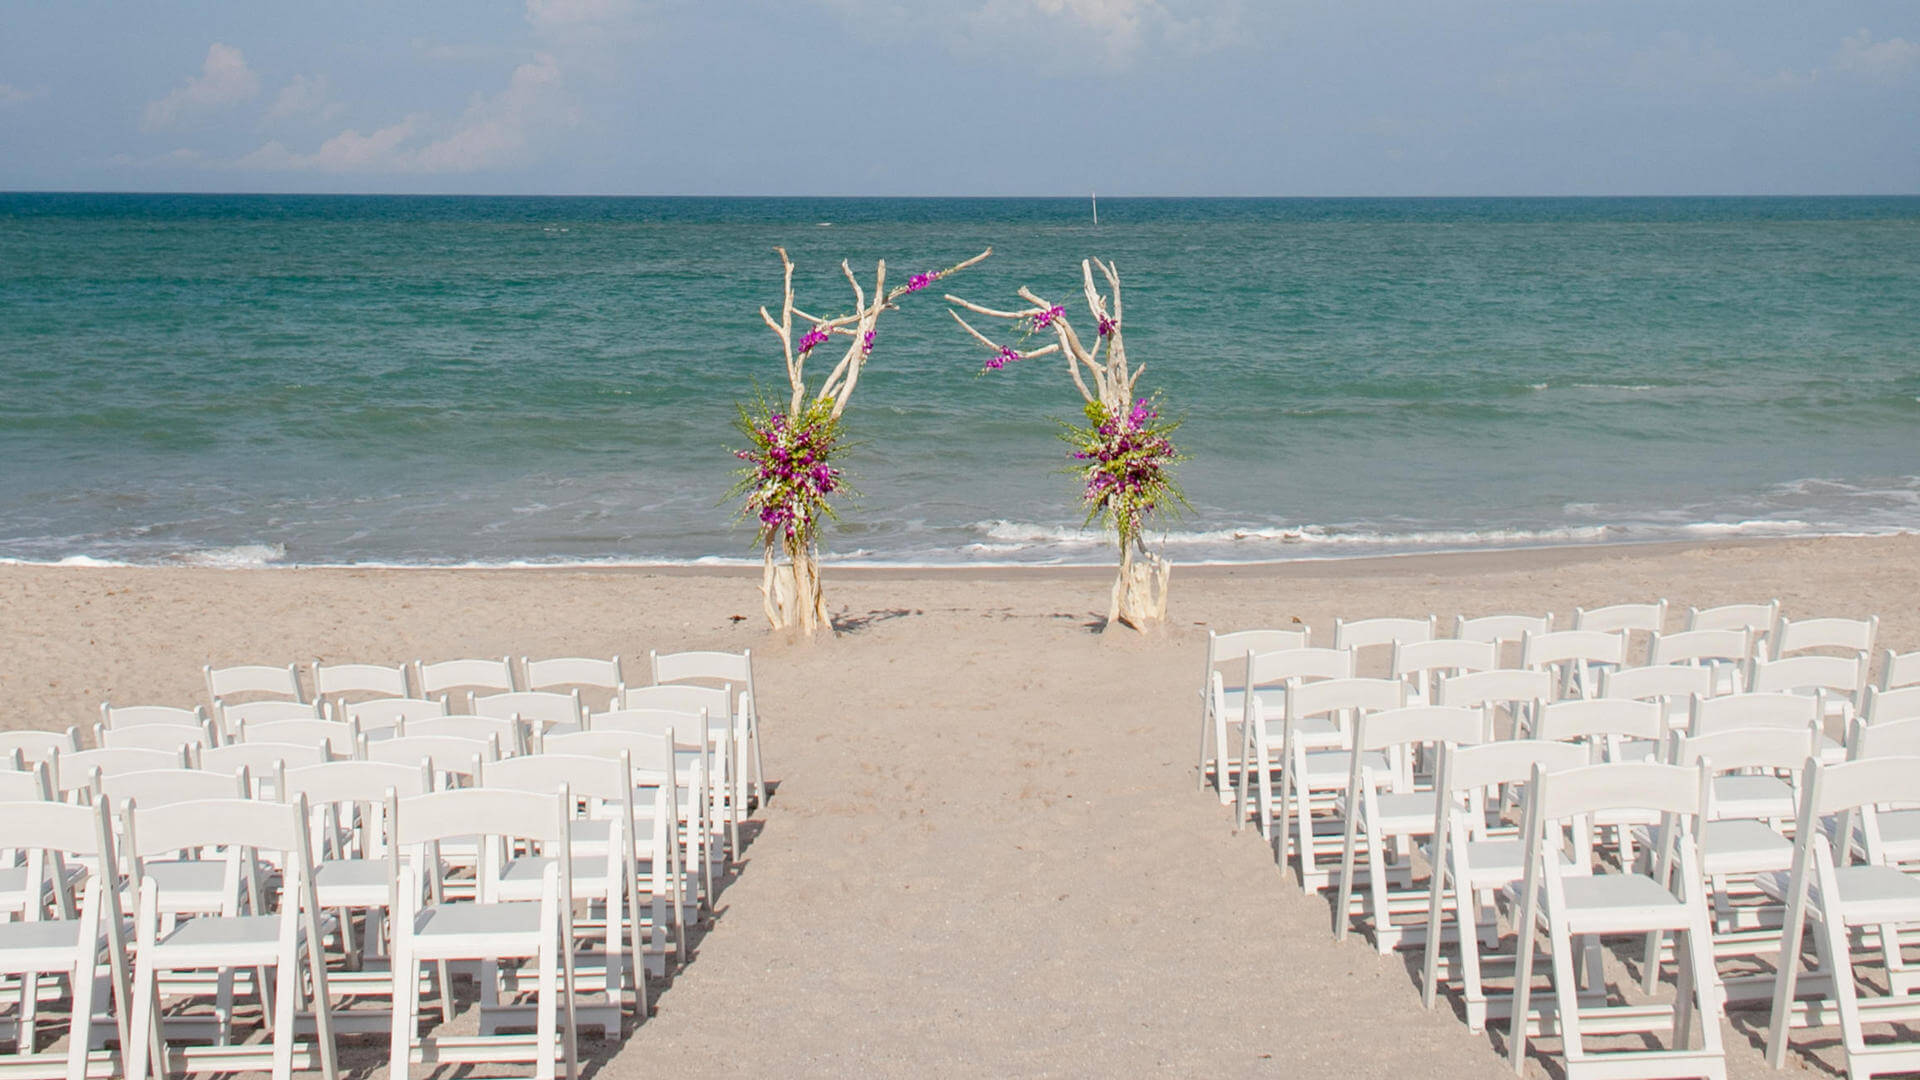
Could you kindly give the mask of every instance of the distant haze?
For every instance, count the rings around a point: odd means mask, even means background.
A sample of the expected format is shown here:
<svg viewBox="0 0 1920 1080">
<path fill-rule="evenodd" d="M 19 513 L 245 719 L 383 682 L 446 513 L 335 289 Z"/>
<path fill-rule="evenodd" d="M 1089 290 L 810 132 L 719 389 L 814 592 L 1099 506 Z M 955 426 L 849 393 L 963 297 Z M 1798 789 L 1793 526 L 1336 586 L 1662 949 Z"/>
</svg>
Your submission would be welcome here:
<svg viewBox="0 0 1920 1080">
<path fill-rule="evenodd" d="M 1920 6 L 1906 0 L 1813 4 L 1788 0 L 1718 0 L 1681 4 L 1610 2 L 1151 0 L 585 0 L 153 4 L 79 0 L 7 6 L 0 42 L 0 190 L 56 190 L 878 195 L 1314 195 L 1914 193 L 1920 181 Z"/>
</svg>

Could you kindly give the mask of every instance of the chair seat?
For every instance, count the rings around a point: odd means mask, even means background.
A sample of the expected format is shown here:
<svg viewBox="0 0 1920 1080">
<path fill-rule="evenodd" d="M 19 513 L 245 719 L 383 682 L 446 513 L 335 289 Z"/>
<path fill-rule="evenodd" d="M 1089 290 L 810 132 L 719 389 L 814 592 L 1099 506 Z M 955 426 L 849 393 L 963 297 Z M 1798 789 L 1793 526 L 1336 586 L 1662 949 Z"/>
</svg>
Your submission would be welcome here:
<svg viewBox="0 0 1920 1080">
<path fill-rule="evenodd" d="M 389 861 L 383 858 L 367 859 L 346 859 L 324 862 L 316 869 L 314 881 L 320 905 L 326 908 L 339 907 L 385 906 L 389 900 Z"/>
<path fill-rule="evenodd" d="M 1792 785 L 1779 776 L 1730 774 L 1717 776 L 1712 780 L 1712 795 L 1716 812 L 1724 818 L 1768 818 L 1793 819 L 1797 811 L 1797 803 Z"/>
<path fill-rule="evenodd" d="M 1893 861 L 1906 862 L 1920 860 L 1920 809 L 1881 811 L 1876 816 L 1881 843 L 1887 857 Z"/>
<path fill-rule="evenodd" d="M 1301 775 L 1295 779 L 1296 787 L 1324 791 L 1347 788 L 1351 767 L 1351 752 L 1343 750 L 1318 750 L 1305 753 Z M 1385 752 L 1369 751 L 1363 755 L 1362 768 L 1387 772 L 1391 767 Z"/>
<path fill-rule="evenodd" d="M 1640 874 L 1622 873 L 1561 877 L 1566 903 L 1564 914 L 1569 933 L 1619 933 L 1661 929 L 1685 929 L 1690 917 L 1685 905 L 1657 882 Z M 1503 891 L 1508 901 L 1517 907 L 1523 882 L 1512 882 Z M 1539 910 L 1543 922 L 1549 917 L 1542 884 L 1543 894 Z"/>
<path fill-rule="evenodd" d="M 541 944 L 540 905 L 535 903 L 452 903 L 429 906 L 420 911 L 415 919 L 413 945 L 417 959 L 428 960 L 437 958 L 494 959 L 535 955 Z"/>
<path fill-rule="evenodd" d="M 1464 883 L 1465 888 L 1476 890 L 1502 887 L 1521 878 L 1523 871 L 1524 846 L 1520 841 L 1512 839 L 1468 841 L 1466 855 L 1471 880 Z M 1421 844 L 1420 849 L 1423 858 L 1432 863 L 1432 844 Z"/>
<path fill-rule="evenodd" d="M 225 861 L 218 860 L 149 860 L 142 864 L 143 876 L 154 880 L 159 886 L 162 910 L 169 912 L 218 910 L 235 889 L 229 883 Z M 137 883 L 128 881 L 124 893 L 128 906 L 137 903 Z"/>
<path fill-rule="evenodd" d="M 503 900 L 536 900 L 540 897 L 545 869 L 555 861 L 548 857 L 528 857 L 513 858 L 500 871 L 496 894 Z M 601 855 L 583 855 L 575 853 L 571 860 L 574 883 L 572 894 L 577 901 L 592 897 L 594 886 L 605 882 L 609 871 L 607 856 Z"/>
<path fill-rule="evenodd" d="M 1893 867 L 1877 865 L 1859 865 L 1835 869 L 1835 879 L 1839 894 L 1838 917 L 1847 926 L 1886 924 L 1920 923 L 1920 881 Z M 1790 886 L 1790 874 L 1784 871 L 1760 875 L 1755 882 L 1771 898 L 1784 901 Z M 1818 880 L 1809 881 L 1809 902 L 1816 907 L 1831 910 L 1821 899 Z"/>
<path fill-rule="evenodd" d="M 1738 819 L 1712 821 L 1703 826 L 1702 845 L 1703 870 L 1709 874 L 1746 874 L 1790 868 L 1793 855 L 1793 843 L 1762 821 Z"/>
<path fill-rule="evenodd" d="M 1374 816 L 1361 818 L 1364 829 L 1374 830 L 1383 835 L 1414 835 L 1431 833 L 1437 815 L 1437 805 L 1433 791 L 1400 793 L 1387 792 L 1378 794 L 1375 800 L 1376 812 Z M 1342 795 L 1338 803 L 1341 814 L 1345 815 L 1350 797 Z"/>
<path fill-rule="evenodd" d="M 1240 722 L 1245 713 L 1246 701 L 1246 691 L 1240 688 L 1231 688 L 1224 691 L 1224 714 L 1228 722 L 1236 723 Z M 1285 707 L 1285 691 L 1282 687 L 1255 691 L 1255 697 L 1261 704 L 1266 715 L 1273 716 L 1283 714 Z"/>
<path fill-rule="evenodd" d="M 27 886 L 27 868 L 22 866 L 12 867 L 0 867 L 0 911 L 21 911 L 28 905 L 45 901 L 50 894 L 43 880 L 38 896 L 29 897 Z M 70 862 L 65 869 L 68 886 L 73 887 L 81 883 L 87 875 L 87 868 Z"/>
<path fill-rule="evenodd" d="M 209 916 L 190 918 L 159 938 L 143 961 L 150 961 L 153 967 L 172 970 L 244 965 L 274 959 L 277 951 L 281 920 L 280 915 L 248 915 L 244 916 Z"/>
<path fill-rule="evenodd" d="M 37 920 L 28 921 L 0 922 L 0 972 L 16 973 L 48 971 L 70 968 L 79 943 L 80 925 L 77 920 Z M 106 943 L 103 935 L 99 942 Z"/>
</svg>

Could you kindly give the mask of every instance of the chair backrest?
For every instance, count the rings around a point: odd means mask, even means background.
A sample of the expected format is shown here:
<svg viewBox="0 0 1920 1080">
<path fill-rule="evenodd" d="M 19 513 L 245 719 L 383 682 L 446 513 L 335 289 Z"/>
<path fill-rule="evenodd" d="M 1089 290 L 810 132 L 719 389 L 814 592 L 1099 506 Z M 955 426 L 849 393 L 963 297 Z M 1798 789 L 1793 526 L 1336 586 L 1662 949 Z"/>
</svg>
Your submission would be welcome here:
<svg viewBox="0 0 1920 1080">
<path fill-rule="evenodd" d="M 1756 660 L 1749 665 L 1745 686 L 1751 692 L 1797 692 L 1822 691 L 1857 705 L 1867 684 L 1868 658 L 1864 652 L 1852 658 L 1809 654 L 1768 661 Z"/>
<path fill-rule="evenodd" d="M 1543 706 L 1534 725 L 1534 737 L 1543 740 L 1564 741 L 1583 740 L 1609 736 L 1660 741 L 1664 740 L 1667 729 L 1662 708 L 1655 702 L 1621 699 L 1593 699 L 1553 702 Z"/>
<path fill-rule="evenodd" d="M 519 719 L 540 731 L 560 724 L 577 725 L 583 721 L 584 713 L 578 692 L 560 693 L 545 691 L 519 691 L 503 694 L 476 696 L 472 702 L 473 713 L 477 715 Z"/>
<path fill-rule="evenodd" d="M 248 741 L 206 748 L 200 751 L 198 765 L 202 770 L 229 774 L 243 767 L 257 780 L 274 774 L 277 768 L 297 769 L 324 763 L 331 759 L 331 753 L 326 743 L 278 743 L 262 741 Z"/>
<path fill-rule="evenodd" d="M 239 730 L 238 742 L 291 743 L 327 747 L 336 757 L 347 757 L 355 754 L 359 733 L 353 724 L 319 719 L 295 719 L 243 724 Z"/>
<path fill-rule="evenodd" d="M 1442 678 L 1439 682 L 1436 698 L 1437 704 L 1476 707 L 1489 704 L 1529 703 L 1550 700 L 1554 697 L 1551 677 L 1547 672 L 1519 669 L 1497 669 Z"/>
<path fill-rule="evenodd" d="M 1617 631 L 1566 630 L 1537 635 L 1528 635 L 1523 638 L 1522 668 L 1533 670 L 1543 670 L 1552 665 L 1568 662 L 1595 663 L 1618 665 L 1624 661 L 1625 637 Z"/>
<path fill-rule="evenodd" d="M 1710 789 L 1708 772 L 1704 767 L 1675 765 L 1658 762 L 1615 762 L 1550 772 L 1537 767 L 1526 795 L 1531 819 L 1546 824 L 1612 811 L 1647 810 L 1699 820 L 1704 816 Z"/>
<path fill-rule="evenodd" d="M 446 715 L 407 721 L 400 726 L 397 733 L 398 737 L 432 736 L 449 736 L 480 740 L 493 739 L 497 744 L 503 756 L 513 756 L 524 752 L 524 730 L 514 719 L 473 715 Z"/>
<path fill-rule="evenodd" d="M 1733 630 L 1748 631 L 1757 637 L 1770 634 L 1779 619 L 1780 601 L 1775 599 L 1764 603 L 1735 603 L 1704 609 L 1690 607 L 1686 627 L 1687 631 L 1710 630 Z"/>
<path fill-rule="evenodd" d="M 362 735 L 356 756 L 362 760 L 414 764 L 427 760 L 436 774 L 447 773 L 477 778 L 486 764 L 499 760 L 499 745 L 493 737 L 480 739 L 446 735 L 408 736 L 371 741 Z"/>
<path fill-rule="evenodd" d="M 483 786 L 487 789 L 514 790 L 546 794 L 565 786 L 574 797 L 630 805 L 633 788 L 631 780 L 633 770 L 630 758 L 625 752 L 611 756 L 545 753 L 503 760 L 487 767 Z"/>
<path fill-rule="evenodd" d="M 616 693 L 625 683 L 621 658 L 617 655 L 608 659 L 567 657 L 538 660 L 522 657 L 526 689 L 535 691 L 582 687 Z"/>
<path fill-rule="evenodd" d="M 1744 665 L 1754 657 L 1754 636 L 1752 630 L 1727 628 L 1723 629 L 1697 629 L 1668 634 L 1654 634 L 1649 654 L 1649 665 L 1698 665 L 1701 661 L 1722 661 Z"/>
<path fill-rule="evenodd" d="M 1354 655 L 1351 651 L 1325 648 L 1302 647 L 1263 653 L 1249 653 L 1246 657 L 1244 687 L 1261 687 L 1279 684 L 1294 679 L 1314 680 L 1352 677 L 1354 673 Z"/>
<path fill-rule="evenodd" d="M 691 761 L 704 771 L 703 743 L 696 738 L 675 730 L 672 744 L 664 735 L 638 731 L 608 729 L 552 735 L 545 740 L 544 754 L 576 755 L 618 759 L 624 757 L 634 769 L 669 775 L 676 773 L 674 749 L 697 751 Z"/>
<path fill-rule="evenodd" d="M 1378 710 L 1401 708 L 1407 701 L 1407 685 L 1395 679 L 1344 678 L 1298 684 L 1287 695 L 1287 711 L 1289 722 L 1324 714 L 1342 714 L 1357 710 Z"/>
<path fill-rule="evenodd" d="M 1410 705 L 1376 711 L 1362 711 L 1356 721 L 1353 749 L 1363 752 L 1418 745 L 1472 745 L 1486 740 L 1486 710 L 1454 706 Z"/>
<path fill-rule="evenodd" d="M 323 718 L 319 704 L 281 699 L 265 699 L 253 701 L 229 702 L 216 698 L 213 703 L 216 726 L 224 739 L 236 739 L 243 724 L 287 720 Z"/>
<path fill-rule="evenodd" d="M 109 728 L 96 724 L 93 733 L 95 745 L 102 747 L 133 747 L 169 750 L 179 747 L 189 748 L 189 752 L 213 745 L 217 740 L 211 721 L 202 721 L 194 726 L 158 724 L 119 728 Z"/>
<path fill-rule="evenodd" d="M 1856 723 L 1848 747 L 1850 758 L 1910 755 L 1920 755 L 1920 718 L 1867 723 Z"/>
<path fill-rule="evenodd" d="M 1554 615 L 1548 614 L 1537 616 L 1514 614 L 1497 614 L 1474 617 L 1456 615 L 1454 636 L 1458 639 L 1500 645 L 1511 642 L 1518 642 L 1528 634 L 1537 635 L 1551 633 L 1554 627 Z"/>
<path fill-rule="evenodd" d="M 69 753 L 81 750 L 77 729 L 71 726 L 61 731 L 52 731 L 21 729 L 0 731 L 0 756 L 6 756 L 18 752 L 28 762 L 47 760 L 54 752 Z"/>
<path fill-rule="evenodd" d="M 410 680 L 405 665 L 381 665 L 358 663 L 330 664 L 314 661 L 312 670 L 316 698 L 351 700 L 374 697 L 406 698 L 411 696 Z"/>
<path fill-rule="evenodd" d="M 751 651 L 737 653 L 717 651 L 685 651 L 673 653 L 648 652 L 654 684 L 690 681 L 707 681 L 724 683 L 739 689 L 752 689 Z"/>
<path fill-rule="evenodd" d="M 251 794 L 249 778 L 245 769 L 224 773 L 193 769 L 158 769 L 96 776 L 93 790 L 96 798 L 103 797 L 117 803 L 133 801 L 143 808 L 196 800 L 248 798 Z"/>
<path fill-rule="evenodd" d="M 1494 670 L 1499 667 L 1498 647 L 1495 643 L 1447 638 L 1436 638 L 1421 642 L 1395 643 L 1390 662 L 1390 675 L 1407 683 L 1416 701 L 1432 701 L 1438 679 L 1453 675 Z"/>
<path fill-rule="evenodd" d="M 0 802 L 34 801 L 53 798 L 53 788 L 46 762 L 35 762 L 18 768 L 0 768 Z M 6 845 L 0 845 L 0 850 L 4 850 Z"/>
<path fill-rule="evenodd" d="M 49 899 L 59 918 L 71 919 L 77 910 L 72 891 L 73 880 L 67 873 L 54 872 L 66 855 L 93 861 L 96 866 L 116 866 L 116 849 L 108 808 L 103 802 L 81 805 L 40 798 L 0 801 L 0 851 L 11 851 L 21 858 L 26 879 L 39 878 L 46 893 L 34 896 L 34 901 Z M 98 881 L 112 881 L 112 876 L 90 875 L 90 886 L 100 897 L 103 925 L 114 928 L 120 927 L 119 889 L 97 889 Z M 116 976 L 125 973 L 124 944 L 121 934 L 110 932 L 107 937 Z M 45 910 L 38 902 L 12 909 L 15 915 L 33 921 Z M 34 895 L 30 890 L 22 889 L 21 894 Z"/>
<path fill-rule="evenodd" d="M 1882 669 L 1878 687 L 1884 691 L 1910 687 L 1920 687 L 1920 651 L 1898 654 L 1888 649 L 1883 655 Z"/>
<path fill-rule="evenodd" d="M 261 853 L 274 853 L 287 860 L 286 865 L 310 866 L 310 850 L 307 843 L 307 808 L 304 799 L 285 804 L 242 798 L 231 797 L 173 802 L 147 807 L 136 801 L 127 804 L 124 831 L 126 854 L 137 861 L 185 850 L 220 848 L 249 848 Z"/>
<path fill-rule="evenodd" d="M 1303 626 L 1298 629 L 1258 629 L 1221 633 L 1209 629 L 1207 655 L 1209 676 L 1216 667 L 1241 662 L 1249 652 L 1258 654 L 1309 647 L 1311 630 Z"/>
<path fill-rule="evenodd" d="M 1664 598 L 1650 603 L 1625 603 L 1590 609 L 1576 607 L 1573 629 L 1606 632 L 1628 631 L 1652 634 L 1664 630 L 1668 603 Z"/>
<path fill-rule="evenodd" d="M 49 773 L 56 791 L 61 793 L 75 791 L 90 787 L 95 773 L 112 776 L 130 772 L 187 767 L 188 762 L 184 747 L 172 751 L 124 747 L 120 748 L 99 748 L 68 753 L 55 752 L 49 759 Z"/>
<path fill-rule="evenodd" d="M 620 709 L 667 709 L 696 713 L 705 710 L 714 723 L 729 721 L 733 714 L 731 698 L 726 689 L 685 684 L 671 684 L 627 688 L 620 698 Z"/>
<path fill-rule="evenodd" d="M 1920 756 L 1902 755 L 1875 756 L 1834 764 L 1813 760 L 1807 780 L 1805 804 L 1818 818 L 1877 804 L 1911 802 L 1914 797 L 1914 778 L 1920 775 Z M 1849 835 L 1845 829 L 1835 835 Z"/>
<path fill-rule="evenodd" d="M 101 724 L 104 729 L 112 730 L 151 725 L 198 728 L 208 719 L 205 710 L 199 707 L 189 708 L 155 705 L 114 706 L 104 701 L 101 706 Z"/>
<path fill-rule="evenodd" d="M 1692 701 L 1688 730 L 1689 735 L 1700 736 L 1738 728 L 1767 727 L 1803 728 L 1818 721 L 1820 713 L 1819 703 L 1814 698 L 1785 692 L 1747 692 L 1717 697 L 1697 697 Z"/>
<path fill-rule="evenodd" d="M 1916 718 L 1920 718 L 1920 686 L 1909 686 L 1891 690 L 1882 690 L 1871 687 L 1867 690 L 1861 712 L 1862 717 L 1869 723 L 1879 723 Z"/>
<path fill-rule="evenodd" d="M 408 847 L 462 837 L 485 836 L 532 840 L 556 846 L 562 856 L 570 833 L 570 794 L 557 791 L 546 793 L 477 787 L 434 792 L 397 799 L 397 813 L 393 817 L 392 836 L 396 845 Z"/>
<path fill-rule="evenodd" d="M 1798 620 L 1782 617 L 1771 637 L 1770 647 L 1772 658 L 1779 659 L 1802 651 L 1816 649 L 1836 649 L 1855 653 L 1872 654 L 1879 624 L 1878 615 L 1861 619 L 1830 617 Z"/>
<path fill-rule="evenodd" d="M 436 699 L 422 698 L 378 698 L 337 705 L 335 712 L 337 717 L 355 723 L 362 732 L 373 732 L 397 727 L 407 722 L 448 715 L 449 709 L 447 698 Z"/>
<path fill-rule="evenodd" d="M 1446 780 L 1441 789 L 1451 794 L 1529 782 L 1537 767 L 1555 772 L 1587 765 L 1590 760 L 1584 748 L 1572 743 L 1534 739 L 1511 739 L 1470 745 L 1459 744 L 1442 753 L 1442 771 Z"/>
<path fill-rule="evenodd" d="M 306 701 L 294 664 L 283 667 L 260 665 L 240 665 L 217 668 L 208 665 L 203 667 L 209 701 L 224 700 L 232 704 L 243 695 L 260 695 L 297 701 Z"/>
<path fill-rule="evenodd" d="M 510 692 L 520 689 L 510 658 L 502 657 L 497 659 L 477 658 L 462 658 L 429 663 L 417 660 L 414 665 L 414 680 L 416 692 L 425 697 L 448 694 L 455 690 L 465 691 L 461 699 L 470 707 L 473 691 Z"/>
<path fill-rule="evenodd" d="M 404 797 L 426 793 L 432 790 L 431 777 L 423 763 L 347 760 L 287 769 L 282 778 L 282 790 L 287 798 L 304 797 L 315 807 L 329 804 L 383 802 L 388 792 Z"/>
<path fill-rule="evenodd" d="M 1674 765 L 1692 766 L 1704 762 L 1714 775 L 1753 769 L 1767 769 L 1797 775 L 1809 759 L 1819 756 L 1819 729 L 1810 723 L 1804 729 L 1778 728 L 1731 729 L 1706 736 L 1681 736 L 1676 738 L 1670 759 Z M 1710 817 L 1719 818 L 1718 810 L 1710 806 Z"/>
<path fill-rule="evenodd" d="M 1652 664 L 1643 667 L 1613 669 L 1605 673 L 1601 680 L 1600 697 L 1627 700 L 1666 700 L 1684 703 L 1694 696 L 1710 697 L 1713 687 L 1713 673 L 1709 668 L 1678 665 Z"/>
<path fill-rule="evenodd" d="M 1334 622 L 1334 648 L 1355 650 L 1377 646 L 1429 641 L 1436 636 L 1437 616 L 1429 615 L 1421 618 L 1393 617 L 1370 618 L 1348 622 L 1337 617 Z"/>
</svg>

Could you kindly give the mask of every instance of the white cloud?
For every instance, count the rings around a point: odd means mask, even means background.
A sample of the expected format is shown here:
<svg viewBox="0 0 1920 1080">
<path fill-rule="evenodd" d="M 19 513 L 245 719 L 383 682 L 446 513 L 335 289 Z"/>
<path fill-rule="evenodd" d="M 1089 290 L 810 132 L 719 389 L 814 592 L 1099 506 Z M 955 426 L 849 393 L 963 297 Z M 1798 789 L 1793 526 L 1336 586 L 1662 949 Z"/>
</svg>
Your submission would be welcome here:
<svg viewBox="0 0 1920 1080">
<path fill-rule="evenodd" d="M 44 89 L 38 88 L 30 90 L 18 87 L 5 83 L 0 83 L 0 109 L 21 105 L 44 95 Z"/>
<path fill-rule="evenodd" d="M 640 6 L 633 0 L 526 0 L 525 17 L 537 30 L 556 31 L 585 26 L 602 26 L 629 21 L 637 15 Z"/>
<path fill-rule="evenodd" d="M 415 114 L 365 135 L 353 128 L 331 137 L 310 153 L 297 153 L 278 140 L 270 141 L 234 163 L 238 168 L 339 173 L 469 173 L 521 163 L 543 129 L 575 123 L 576 116 L 564 93 L 560 69 L 552 57 L 543 55 L 514 69 L 506 87 L 494 95 L 477 97 L 458 120 L 437 136 L 427 115 Z"/>
<path fill-rule="evenodd" d="M 248 66 L 240 50 L 216 41 L 210 46 L 200 75 L 189 78 L 185 84 L 164 97 L 146 104 L 142 128 L 151 131 L 174 127 L 199 114 L 233 105 L 250 99 L 258 93 L 259 78 Z"/>
<path fill-rule="evenodd" d="M 1043 62 L 1050 70 L 1064 65 L 1078 69 L 1093 63 L 1127 63 L 1143 53 L 1163 48 L 1188 53 L 1212 51 L 1232 45 L 1239 27 L 1243 0 L 966 0 L 933 8 L 911 7 L 892 0 L 821 0 L 824 4 L 863 32 L 897 38 L 925 36 L 967 53 L 1007 56 L 1019 62 Z"/>
<path fill-rule="evenodd" d="M 330 122 L 338 118 L 345 106 L 332 99 L 330 82 L 324 75 L 311 77 L 298 74 L 282 89 L 266 112 L 265 120 L 271 122 L 310 119 L 320 122 Z"/>
<path fill-rule="evenodd" d="M 1875 42 L 1865 28 L 1843 39 L 1835 61 L 1839 69 L 1874 80 L 1892 82 L 1920 68 L 1920 44 L 1897 37 Z"/>
</svg>

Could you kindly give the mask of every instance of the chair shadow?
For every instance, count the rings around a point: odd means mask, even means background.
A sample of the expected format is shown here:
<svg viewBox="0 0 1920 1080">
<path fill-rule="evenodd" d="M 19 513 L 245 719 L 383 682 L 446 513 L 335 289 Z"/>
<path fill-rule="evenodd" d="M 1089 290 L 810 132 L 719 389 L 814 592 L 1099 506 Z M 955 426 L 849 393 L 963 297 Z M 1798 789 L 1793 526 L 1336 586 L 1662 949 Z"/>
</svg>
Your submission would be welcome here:
<svg viewBox="0 0 1920 1080">
<path fill-rule="evenodd" d="M 906 617 L 923 615 L 924 611 L 920 609 L 892 608 L 871 610 L 861 615 L 852 615 L 847 613 L 831 616 L 829 621 L 832 629 L 837 633 L 850 634 L 861 632 L 878 623 Z"/>
</svg>

